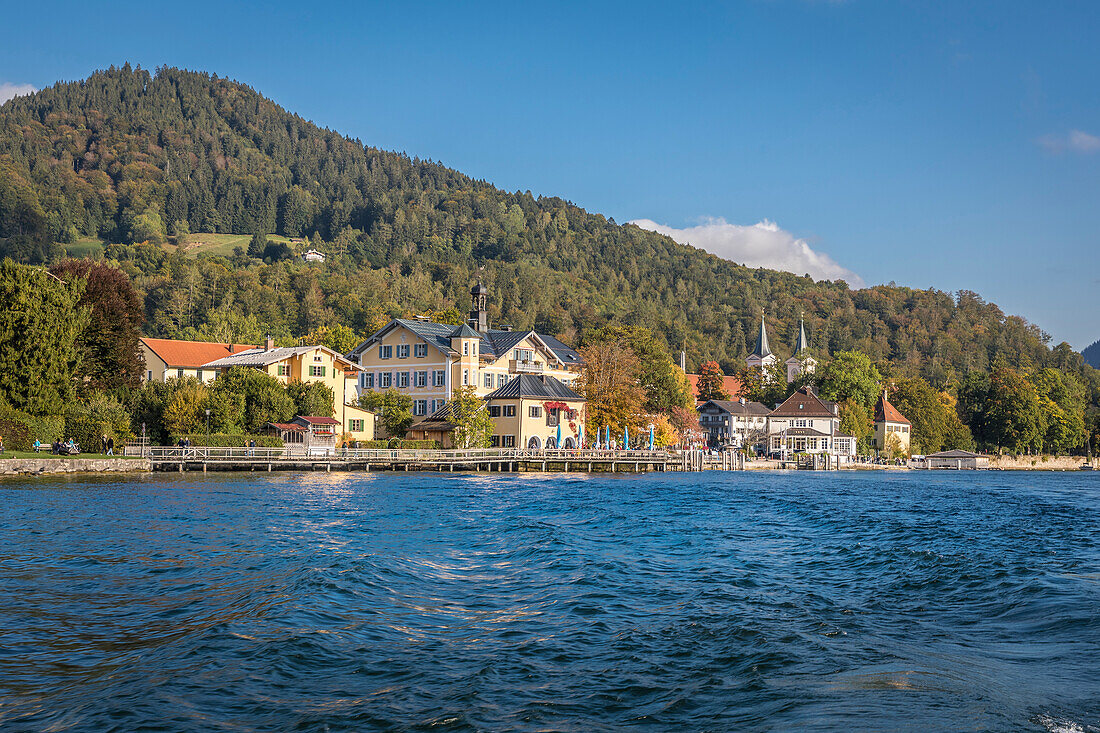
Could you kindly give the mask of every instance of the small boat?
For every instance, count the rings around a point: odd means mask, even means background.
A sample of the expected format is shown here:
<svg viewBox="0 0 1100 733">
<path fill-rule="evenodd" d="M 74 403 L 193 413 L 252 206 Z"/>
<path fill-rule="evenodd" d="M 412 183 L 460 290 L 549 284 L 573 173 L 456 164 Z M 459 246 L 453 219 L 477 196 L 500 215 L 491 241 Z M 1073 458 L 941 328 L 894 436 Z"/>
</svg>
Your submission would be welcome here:
<svg viewBox="0 0 1100 733">
<path fill-rule="evenodd" d="M 1097 470 L 1090 464 L 1083 464 L 1080 468 L 1079 470 L 1084 471 L 1090 471 Z"/>
</svg>

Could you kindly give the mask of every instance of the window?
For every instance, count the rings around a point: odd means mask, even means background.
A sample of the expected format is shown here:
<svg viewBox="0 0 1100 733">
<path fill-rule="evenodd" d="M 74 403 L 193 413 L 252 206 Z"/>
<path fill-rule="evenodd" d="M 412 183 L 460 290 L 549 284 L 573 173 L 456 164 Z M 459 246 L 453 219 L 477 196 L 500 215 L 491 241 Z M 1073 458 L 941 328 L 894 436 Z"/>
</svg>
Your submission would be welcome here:
<svg viewBox="0 0 1100 733">
<path fill-rule="evenodd" d="M 514 358 L 518 361 L 529 361 L 533 360 L 534 352 L 530 349 L 516 349 L 514 352 Z"/>
<path fill-rule="evenodd" d="M 179 378 L 183 378 L 184 376 L 184 369 L 180 368 L 182 369 L 177 369 L 177 377 Z"/>
<path fill-rule="evenodd" d="M 493 384 L 493 375 L 489 373 L 485 373 L 483 383 L 485 388 L 492 388 Z"/>
<path fill-rule="evenodd" d="M 401 359 L 405 359 L 409 357 L 409 345 L 405 344 L 398 345 L 397 357 Z"/>
<path fill-rule="evenodd" d="M 500 387 L 504 386 L 508 380 L 507 375 L 503 374 L 499 374 L 497 380 L 497 386 Z"/>
<path fill-rule="evenodd" d="M 201 369 L 197 369 L 196 372 L 196 378 L 200 381 L 202 381 L 203 377 L 203 370 Z"/>
<path fill-rule="evenodd" d="M 408 388 L 409 386 L 410 372 L 407 371 L 403 372 L 398 372 L 398 388 Z"/>
<path fill-rule="evenodd" d="M 463 347 L 463 354 L 465 355 L 469 355 L 470 351 L 470 343 L 465 341 L 464 340 Z"/>
<path fill-rule="evenodd" d="M 364 428 L 364 420 L 360 419 L 350 419 L 348 422 L 348 432 L 362 432 Z"/>
<path fill-rule="evenodd" d="M 380 387 L 384 389 L 392 386 L 392 374 L 389 372 L 381 372 L 380 375 Z"/>
<path fill-rule="evenodd" d="M 326 377 L 326 367 L 322 366 L 310 365 L 309 372 L 309 376 L 314 377 Z"/>
<path fill-rule="evenodd" d="M 496 435 L 492 435 L 490 438 L 490 447 L 499 447 L 501 442 L 501 436 Z"/>
<path fill-rule="evenodd" d="M 534 418 L 538 418 L 542 416 L 542 408 L 539 406 L 529 406 L 529 417 Z"/>
<path fill-rule="evenodd" d="M 556 427 L 559 423 L 559 412 L 560 408 L 551 408 L 546 411 L 546 424 L 551 427 Z"/>
<path fill-rule="evenodd" d="M 289 376 L 289 366 L 285 364 L 278 364 L 277 367 L 277 376 Z"/>
<path fill-rule="evenodd" d="M 392 358 L 393 349 L 392 345 L 380 345 L 379 350 L 379 357 L 382 359 L 388 359 Z"/>
<path fill-rule="evenodd" d="M 314 363 L 315 362 L 321 362 L 322 360 L 322 356 L 318 354 L 315 354 L 313 358 Z"/>
<path fill-rule="evenodd" d="M 365 373 L 363 376 L 363 384 L 364 388 L 369 389 L 373 389 L 374 385 L 375 377 L 374 373 Z"/>
<path fill-rule="evenodd" d="M 428 371 L 417 371 L 415 377 L 415 387 L 422 388 L 427 386 L 428 378 Z"/>
<path fill-rule="evenodd" d="M 147 373 L 146 381 L 152 381 L 152 372 L 150 369 Z"/>
<path fill-rule="evenodd" d="M 499 418 L 501 415 L 501 406 L 496 405 L 492 405 L 488 407 L 488 411 L 489 417 L 494 418 Z"/>
<path fill-rule="evenodd" d="M 516 417 L 516 406 L 512 405 L 504 405 L 503 408 L 503 417 Z"/>
<path fill-rule="evenodd" d="M 442 407 L 443 400 L 432 399 L 430 405 L 431 403 L 431 410 L 433 414 Z"/>
<path fill-rule="evenodd" d="M 433 373 L 433 386 L 440 387 L 445 386 L 445 382 L 446 372 L 443 370 L 434 370 Z"/>
<path fill-rule="evenodd" d="M 427 354 L 427 344 L 420 343 L 414 345 L 414 356 L 417 358 L 426 358 Z"/>
<path fill-rule="evenodd" d="M 421 400 L 414 400 L 412 413 L 419 416 L 427 414 L 428 406 L 427 400 Z"/>
<path fill-rule="evenodd" d="M 506 435 L 501 437 L 501 446 L 505 448 L 514 448 L 516 444 L 515 435 Z"/>
<path fill-rule="evenodd" d="M 469 370 L 464 368 L 463 372 L 462 385 L 469 385 Z"/>
</svg>

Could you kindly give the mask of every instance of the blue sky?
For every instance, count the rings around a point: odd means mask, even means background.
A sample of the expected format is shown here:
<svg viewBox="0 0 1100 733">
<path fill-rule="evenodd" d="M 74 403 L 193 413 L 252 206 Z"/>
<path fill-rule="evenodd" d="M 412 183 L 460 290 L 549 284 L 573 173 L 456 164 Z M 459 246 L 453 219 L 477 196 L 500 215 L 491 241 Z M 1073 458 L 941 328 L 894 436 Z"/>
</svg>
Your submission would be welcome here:
<svg viewBox="0 0 1100 733">
<path fill-rule="evenodd" d="M 560 196 L 621 221 L 639 220 L 727 256 L 864 282 L 974 290 L 1079 349 L 1100 337 L 1100 266 L 1097 261 L 1100 211 L 1100 2 L 891 2 L 887 0 L 751 0 L 718 4 L 366 3 L 321 6 L 272 0 L 225 8 L 213 3 L 19 3 L 3 10 L 9 31 L 0 50 L 0 84 L 40 87 L 126 61 L 151 68 L 164 64 L 206 70 L 246 82 L 296 113 L 377 146 L 435 159 L 506 189 Z"/>
</svg>

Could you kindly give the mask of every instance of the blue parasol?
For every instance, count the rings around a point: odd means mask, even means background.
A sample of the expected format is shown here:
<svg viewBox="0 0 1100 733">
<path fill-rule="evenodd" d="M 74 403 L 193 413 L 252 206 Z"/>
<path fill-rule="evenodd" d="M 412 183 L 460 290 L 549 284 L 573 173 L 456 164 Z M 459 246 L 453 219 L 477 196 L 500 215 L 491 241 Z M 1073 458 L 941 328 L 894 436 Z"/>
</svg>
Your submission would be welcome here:
<svg viewBox="0 0 1100 733">
<path fill-rule="evenodd" d="M 628 427 L 624 427 L 624 432 L 623 445 L 624 449 L 628 450 L 630 449 L 629 436 L 629 432 Z"/>
</svg>

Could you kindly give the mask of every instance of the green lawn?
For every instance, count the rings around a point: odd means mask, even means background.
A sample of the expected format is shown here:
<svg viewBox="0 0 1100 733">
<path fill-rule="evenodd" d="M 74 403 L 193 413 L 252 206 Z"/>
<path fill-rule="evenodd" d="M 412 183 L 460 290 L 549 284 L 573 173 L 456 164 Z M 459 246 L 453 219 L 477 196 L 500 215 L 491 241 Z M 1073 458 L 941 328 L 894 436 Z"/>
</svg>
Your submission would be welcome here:
<svg viewBox="0 0 1100 733">
<path fill-rule="evenodd" d="M 85 258 L 94 257 L 100 255 L 104 252 L 105 248 L 104 244 L 101 240 L 93 238 L 82 238 L 70 243 L 64 245 L 67 256 L 74 258 Z"/>
<path fill-rule="evenodd" d="M 43 458 L 87 458 L 91 459 L 114 458 L 124 458 L 121 455 L 107 456 L 103 454 L 83 453 L 73 456 L 59 456 L 51 454 L 48 449 L 38 453 L 31 451 L 15 451 L 5 449 L 0 455 L 0 459 Z M 140 458 L 135 456 L 127 456 L 126 459 L 135 459 Z"/>
<path fill-rule="evenodd" d="M 241 247 L 246 252 L 252 235 L 237 234 L 196 233 L 187 236 L 186 255 L 192 257 L 202 253 L 218 256 L 232 257 L 235 247 Z M 64 245 L 67 256 L 75 258 L 87 258 L 102 255 L 105 250 L 105 242 L 95 238 L 82 238 Z M 296 246 L 286 237 L 270 233 L 267 237 L 270 242 L 287 244 L 293 250 Z M 169 241 L 161 245 L 166 252 L 176 252 L 176 245 Z"/>
</svg>

